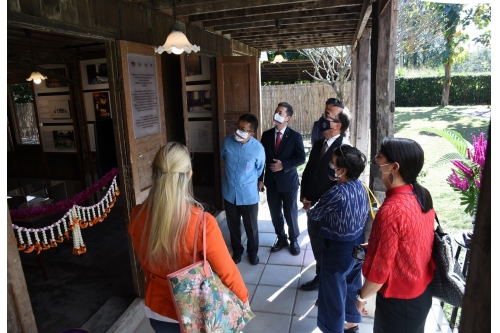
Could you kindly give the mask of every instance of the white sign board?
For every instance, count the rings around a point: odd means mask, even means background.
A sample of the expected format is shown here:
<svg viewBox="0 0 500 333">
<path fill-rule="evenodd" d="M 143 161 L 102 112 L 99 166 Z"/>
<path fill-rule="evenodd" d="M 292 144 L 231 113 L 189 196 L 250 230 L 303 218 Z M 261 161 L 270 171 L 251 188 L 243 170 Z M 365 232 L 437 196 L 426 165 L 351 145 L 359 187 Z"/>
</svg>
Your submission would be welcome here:
<svg viewBox="0 0 500 333">
<path fill-rule="evenodd" d="M 157 83 L 156 68 L 156 60 L 154 56 L 148 56 L 133 54 L 128 54 L 128 62 L 130 89 L 130 93 L 134 125 L 134 132 L 135 138 L 138 138 L 154 134 L 160 133 L 160 120 Z"/>
</svg>

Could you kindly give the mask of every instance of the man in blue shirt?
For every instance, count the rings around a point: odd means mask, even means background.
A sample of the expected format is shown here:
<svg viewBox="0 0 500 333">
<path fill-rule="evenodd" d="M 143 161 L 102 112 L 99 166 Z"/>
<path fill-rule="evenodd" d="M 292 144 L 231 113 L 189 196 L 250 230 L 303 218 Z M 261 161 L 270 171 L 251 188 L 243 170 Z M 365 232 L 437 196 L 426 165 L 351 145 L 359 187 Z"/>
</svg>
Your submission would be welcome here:
<svg viewBox="0 0 500 333">
<path fill-rule="evenodd" d="M 247 251 L 250 263 L 254 265 L 259 264 L 258 249 L 259 244 L 258 229 L 258 205 L 260 200 L 258 188 L 258 179 L 263 170 L 265 162 L 265 153 L 262 144 L 253 137 L 258 127 L 258 120 L 253 114 L 244 114 L 239 118 L 235 133 L 224 138 L 221 150 L 221 157 L 224 162 L 224 175 L 222 179 L 222 193 L 226 211 L 226 215 L 233 253 L 232 258 L 237 265 L 240 261 L 244 248 L 241 242 L 240 220 L 242 219 L 247 237 Z"/>
</svg>

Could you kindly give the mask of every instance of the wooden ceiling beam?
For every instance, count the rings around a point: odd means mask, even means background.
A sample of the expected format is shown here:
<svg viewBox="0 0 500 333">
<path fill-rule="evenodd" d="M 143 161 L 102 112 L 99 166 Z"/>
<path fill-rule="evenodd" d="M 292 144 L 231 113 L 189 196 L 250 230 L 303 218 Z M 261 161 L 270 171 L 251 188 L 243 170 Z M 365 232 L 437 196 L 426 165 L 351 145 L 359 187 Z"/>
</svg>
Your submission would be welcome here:
<svg viewBox="0 0 500 333">
<path fill-rule="evenodd" d="M 353 51 L 354 53 L 357 45 L 357 41 L 360 39 L 368 21 L 372 11 L 372 3 L 376 0 L 364 0 L 363 6 L 361 11 L 360 18 L 358 22 L 358 25 L 352 41 Z"/>
<path fill-rule="evenodd" d="M 312 24 L 308 25 L 301 25 L 300 28 L 283 29 L 279 29 L 279 33 L 280 37 L 285 36 L 289 34 L 301 34 L 305 32 L 310 33 L 320 33 L 333 31 L 356 30 L 356 23 L 352 23 L 350 24 L 334 24 L 326 26 L 320 26 Z M 274 29 L 256 29 L 249 29 L 231 33 L 231 38 L 235 39 L 248 37 L 265 36 L 273 35 L 277 36 L 278 32 L 276 28 Z"/>
<path fill-rule="evenodd" d="M 311 48 L 325 47 L 336 46 L 345 46 L 350 45 L 351 37 L 341 38 L 324 39 L 318 40 L 311 40 L 305 41 L 301 40 L 292 42 L 287 40 L 285 43 L 280 43 L 280 49 L 281 51 L 302 49 Z M 268 44 L 248 43 L 248 45 L 260 50 L 278 50 L 274 45 Z"/>
<path fill-rule="evenodd" d="M 224 1 L 204 1 L 199 3 L 183 5 L 183 1 L 177 1 L 176 6 L 176 11 L 178 16 L 214 15 L 216 18 L 220 13 L 230 16 L 245 10 L 247 15 L 251 15 L 254 10 L 268 12 L 274 10 L 273 7 L 286 6 L 293 6 L 293 8 L 300 8 L 297 10 L 303 10 L 309 8 L 321 8 L 341 6 L 362 5 L 363 0 L 226 0 Z M 173 17 L 173 2 L 171 6 L 165 6 L 160 3 L 163 1 L 155 0 L 155 8 L 161 12 Z M 327 6 L 324 6 L 325 1 L 329 3 Z M 219 18 L 228 17 L 229 16 L 223 16 Z"/>
<path fill-rule="evenodd" d="M 338 19 L 352 19 L 354 18 L 359 19 L 360 7 L 353 6 L 346 9 L 340 8 L 335 8 L 320 10 L 305 11 L 282 13 L 278 13 L 264 14 L 252 16 L 246 16 L 208 21 L 203 21 L 203 27 L 212 27 L 216 30 L 225 30 L 225 26 L 230 26 L 236 24 L 247 24 L 258 23 L 257 27 L 262 24 L 275 26 L 275 21 L 279 19 L 282 21 L 282 25 L 291 24 L 295 19 L 304 18 L 308 18 L 310 22 L 317 21 L 333 20 Z"/>
<path fill-rule="evenodd" d="M 204 22 L 209 21 L 242 17 L 248 17 L 264 15 L 279 14 L 283 16 L 288 16 L 290 13 L 299 12 L 305 13 L 313 11 L 320 12 L 327 9 L 340 8 L 344 8 L 352 6 L 357 7 L 362 5 L 362 0 L 333 0 L 320 0 L 320 1 L 301 3 L 288 3 L 275 6 L 259 7 L 248 8 L 231 11 L 227 11 L 195 15 L 183 15 L 178 12 L 177 16 L 187 17 L 189 22 L 204 21 Z M 307 14 L 309 16 L 313 16 L 311 15 Z"/>
<path fill-rule="evenodd" d="M 327 32 L 323 33 L 311 34 L 296 34 L 284 36 L 280 36 L 279 40 L 280 42 L 280 46 L 287 41 L 310 40 L 325 38 L 347 38 L 352 40 L 351 36 L 354 32 L 354 28 L 353 30 L 345 33 L 333 32 L 329 33 Z M 277 45 L 279 39 L 275 36 L 270 36 L 268 37 L 253 38 L 251 37 L 243 38 L 239 38 L 238 41 L 246 44 L 250 42 L 257 44 L 270 44 Z"/>
</svg>

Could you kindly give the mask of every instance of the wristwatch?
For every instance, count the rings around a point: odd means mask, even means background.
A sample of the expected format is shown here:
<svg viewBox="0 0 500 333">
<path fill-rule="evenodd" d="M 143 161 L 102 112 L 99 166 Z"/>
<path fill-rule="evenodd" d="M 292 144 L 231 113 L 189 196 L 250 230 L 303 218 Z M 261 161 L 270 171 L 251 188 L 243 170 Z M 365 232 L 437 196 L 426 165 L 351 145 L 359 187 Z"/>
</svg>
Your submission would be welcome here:
<svg viewBox="0 0 500 333">
<path fill-rule="evenodd" d="M 363 299 L 361 296 L 361 289 L 358 289 L 356 296 L 356 299 L 361 302 L 366 302 L 369 300 L 367 299 Z"/>
</svg>

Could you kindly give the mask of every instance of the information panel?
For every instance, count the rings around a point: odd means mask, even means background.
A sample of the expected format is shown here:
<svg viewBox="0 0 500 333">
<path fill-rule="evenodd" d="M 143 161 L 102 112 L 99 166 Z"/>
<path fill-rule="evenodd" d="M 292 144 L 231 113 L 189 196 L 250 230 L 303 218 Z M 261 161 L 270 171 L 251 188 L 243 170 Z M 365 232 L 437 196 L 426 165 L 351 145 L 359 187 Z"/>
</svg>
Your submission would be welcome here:
<svg viewBox="0 0 500 333">
<path fill-rule="evenodd" d="M 156 69 L 156 60 L 154 56 L 148 56 L 133 54 L 128 54 L 128 62 L 130 89 L 130 93 L 134 125 L 134 132 L 135 138 L 138 138 L 154 134 L 160 133 L 160 121 L 157 82 Z"/>
</svg>

